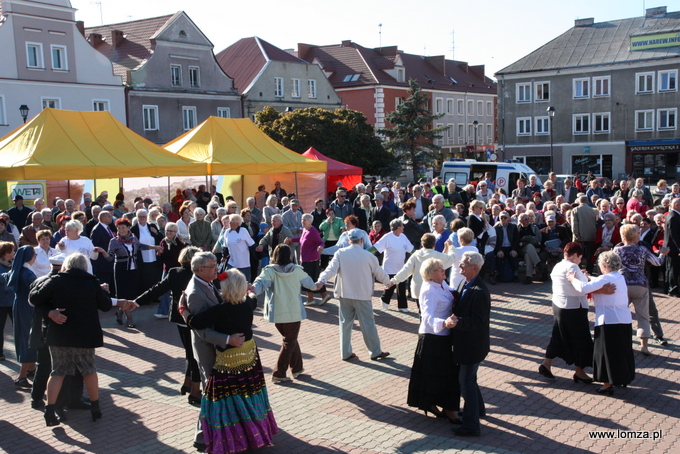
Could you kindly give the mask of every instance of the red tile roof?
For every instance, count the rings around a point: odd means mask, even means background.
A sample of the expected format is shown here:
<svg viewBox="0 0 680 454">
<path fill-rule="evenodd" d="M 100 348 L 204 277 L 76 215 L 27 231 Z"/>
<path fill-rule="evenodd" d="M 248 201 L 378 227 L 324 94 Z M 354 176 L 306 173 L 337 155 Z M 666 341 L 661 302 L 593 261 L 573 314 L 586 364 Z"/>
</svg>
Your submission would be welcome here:
<svg viewBox="0 0 680 454">
<path fill-rule="evenodd" d="M 395 63 L 399 57 L 405 70 L 405 80 L 414 79 L 424 88 L 440 90 L 460 91 L 496 94 L 496 83 L 484 75 L 484 66 L 470 66 L 465 62 L 446 60 L 443 56 L 425 57 L 400 51 L 394 46 L 371 49 L 349 41 L 337 45 L 318 46 L 305 44 L 298 44 L 298 56 L 311 63 L 316 60 L 322 64 L 323 70 L 332 73 L 329 79 L 334 88 L 355 87 L 369 85 L 409 86 L 407 82 L 399 82 L 385 71 L 395 68 Z M 345 82 L 346 75 L 359 74 L 358 79 Z"/>
<path fill-rule="evenodd" d="M 240 40 L 218 53 L 216 56 L 218 63 L 227 74 L 234 79 L 234 84 L 239 93 L 243 94 L 264 67 L 268 61 L 283 61 L 306 64 L 307 62 L 257 37 L 248 37 Z"/>
</svg>

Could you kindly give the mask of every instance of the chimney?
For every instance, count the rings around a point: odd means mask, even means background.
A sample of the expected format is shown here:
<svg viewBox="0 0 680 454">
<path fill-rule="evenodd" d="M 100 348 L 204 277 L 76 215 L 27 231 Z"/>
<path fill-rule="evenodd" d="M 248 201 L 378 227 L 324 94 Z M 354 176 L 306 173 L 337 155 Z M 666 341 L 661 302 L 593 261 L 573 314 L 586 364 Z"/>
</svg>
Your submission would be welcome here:
<svg viewBox="0 0 680 454">
<path fill-rule="evenodd" d="M 587 18 L 583 19 L 576 19 L 575 22 L 575 28 L 589 27 L 593 25 L 594 23 L 594 18 Z"/>
<path fill-rule="evenodd" d="M 648 18 L 657 18 L 664 17 L 667 13 L 667 8 L 666 6 L 662 6 L 660 7 L 650 8 L 646 9 L 646 13 L 645 17 Z"/>
<path fill-rule="evenodd" d="M 352 41 L 350 40 L 343 40 L 341 43 L 341 47 L 352 47 Z"/>
<path fill-rule="evenodd" d="M 84 21 L 76 21 L 76 27 L 83 37 L 85 37 L 85 32 Z"/>
<path fill-rule="evenodd" d="M 112 36 L 111 45 L 113 49 L 117 48 L 120 44 L 124 38 L 124 32 L 119 30 L 112 30 L 111 35 Z"/>
<path fill-rule="evenodd" d="M 92 46 L 92 47 L 97 48 L 97 47 L 104 42 L 102 35 L 98 33 L 91 33 L 88 37 L 87 39 Z"/>
<path fill-rule="evenodd" d="M 441 56 L 434 56 L 424 57 L 424 59 L 427 63 L 433 67 L 440 73 L 446 77 L 446 63 L 445 56 Z"/>
<path fill-rule="evenodd" d="M 311 50 L 313 46 L 308 44 L 300 43 L 298 43 L 297 54 L 298 57 L 304 60 L 307 60 L 307 53 Z"/>
</svg>

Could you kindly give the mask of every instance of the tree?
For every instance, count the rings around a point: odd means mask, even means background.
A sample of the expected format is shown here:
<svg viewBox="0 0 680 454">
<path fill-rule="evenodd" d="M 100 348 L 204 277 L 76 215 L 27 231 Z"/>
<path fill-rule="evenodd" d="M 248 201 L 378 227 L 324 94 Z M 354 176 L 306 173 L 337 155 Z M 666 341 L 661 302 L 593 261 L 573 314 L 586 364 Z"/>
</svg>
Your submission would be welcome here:
<svg viewBox="0 0 680 454">
<path fill-rule="evenodd" d="M 419 165 L 430 166 L 435 161 L 434 152 L 442 148 L 433 142 L 442 137 L 440 133 L 445 131 L 447 127 L 432 128 L 433 121 L 441 118 L 445 113 L 433 114 L 427 107 L 429 99 L 414 79 L 409 79 L 409 97 L 398 106 L 396 110 L 388 115 L 386 119 L 393 127 L 389 129 L 379 129 L 378 133 L 386 137 L 385 148 L 392 153 L 397 159 L 410 165 L 413 172 L 413 181 L 417 181 L 417 170 Z"/>
<path fill-rule="evenodd" d="M 348 109 L 339 109 L 332 111 L 310 107 L 281 114 L 268 105 L 255 116 L 258 127 L 270 137 L 290 149 L 299 153 L 306 151 L 309 147 L 313 147 L 330 158 L 346 163 L 362 167 L 365 174 L 372 174 L 392 176 L 398 174 L 399 170 L 392 155 L 383 147 L 381 139 L 376 137 L 374 129 L 366 121 L 366 117 L 360 112 Z"/>
</svg>

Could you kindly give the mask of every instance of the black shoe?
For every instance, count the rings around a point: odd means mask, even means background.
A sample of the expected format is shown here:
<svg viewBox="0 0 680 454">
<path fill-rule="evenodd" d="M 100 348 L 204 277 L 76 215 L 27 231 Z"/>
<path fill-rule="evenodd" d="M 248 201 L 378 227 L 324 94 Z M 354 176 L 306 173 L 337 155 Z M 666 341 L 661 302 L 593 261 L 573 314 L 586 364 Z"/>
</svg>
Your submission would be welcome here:
<svg viewBox="0 0 680 454">
<path fill-rule="evenodd" d="M 668 292 L 668 296 L 680 297 L 680 291 L 670 291 L 672 292 Z"/>
<path fill-rule="evenodd" d="M 183 385 L 180 390 L 181 395 L 186 395 L 186 394 L 191 392 L 191 388 Z"/>
<path fill-rule="evenodd" d="M 44 417 L 46 422 L 46 426 L 50 427 L 51 426 L 56 426 L 60 424 L 60 421 L 55 412 L 55 406 L 53 405 L 47 405 L 45 408 L 45 412 Z"/>
<path fill-rule="evenodd" d="M 32 388 L 32 386 L 30 382 L 25 377 L 23 378 L 17 378 L 14 382 L 15 386 L 28 389 Z"/>
<path fill-rule="evenodd" d="M 455 427 L 457 428 L 452 428 L 452 430 L 456 436 L 479 436 L 481 435 L 480 431 L 462 427 Z"/>
<path fill-rule="evenodd" d="M 523 284 L 525 285 L 529 285 L 533 283 L 533 281 L 532 277 L 528 276 L 524 278 Z"/>
<path fill-rule="evenodd" d="M 99 400 L 94 400 L 96 401 L 91 401 L 91 406 L 90 410 L 92 418 L 93 423 L 102 417 L 102 413 L 99 406 Z"/>
<path fill-rule="evenodd" d="M 574 374 L 573 377 L 574 382 L 577 383 L 581 382 L 587 384 L 592 384 L 594 380 L 591 378 L 582 378 Z"/>
<path fill-rule="evenodd" d="M 199 451 L 197 452 L 204 452 L 206 451 L 206 447 L 205 443 L 195 442 L 194 441 L 193 447 Z"/>
<path fill-rule="evenodd" d="M 61 422 L 67 421 L 68 419 L 65 408 L 63 407 L 59 407 L 55 406 L 55 412 Z"/>
<path fill-rule="evenodd" d="M 41 411 L 44 407 L 44 405 L 45 405 L 43 400 L 31 400 L 31 408 L 36 409 L 40 409 Z"/>
<path fill-rule="evenodd" d="M 188 398 L 188 403 L 192 405 L 199 405 L 200 407 L 201 402 L 201 398 L 199 397 L 195 397 L 191 395 L 189 395 Z"/>
<path fill-rule="evenodd" d="M 494 274 L 490 274 L 489 279 L 490 284 L 495 285 L 497 284 L 497 280 L 495 272 Z"/>
<path fill-rule="evenodd" d="M 68 408 L 70 409 L 87 410 L 91 410 L 92 405 L 89 403 L 82 400 L 81 400 L 76 401 L 76 402 L 68 404 Z"/>
<path fill-rule="evenodd" d="M 515 275 L 512 279 L 511 282 L 515 283 L 519 283 L 519 279 L 518 276 Z"/>
<path fill-rule="evenodd" d="M 657 337 L 653 338 L 653 342 L 658 345 L 665 346 L 669 345 L 668 344 L 668 343 L 664 338 L 660 337 L 656 338 Z"/>
<path fill-rule="evenodd" d="M 547 273 L 543 273 L 541 277 L 541 281 L 545 282 L 550 280 L 550 275 Z"/>
<path fill-rule="evenodd" d="M 597 389 L 596 392 L 600 394 L 606 394 L 610 396 L 612 396 L 614 393 L 614 386 L 610 386 L 606 388 L 602 387 Z"/>
<path fill-rule="evenodd" d="M 555 377 L 548 368 L 541 364 L 538 369 L 538 373 L 547 378 L 551 379 L 555 379 Z"/>
</svg>

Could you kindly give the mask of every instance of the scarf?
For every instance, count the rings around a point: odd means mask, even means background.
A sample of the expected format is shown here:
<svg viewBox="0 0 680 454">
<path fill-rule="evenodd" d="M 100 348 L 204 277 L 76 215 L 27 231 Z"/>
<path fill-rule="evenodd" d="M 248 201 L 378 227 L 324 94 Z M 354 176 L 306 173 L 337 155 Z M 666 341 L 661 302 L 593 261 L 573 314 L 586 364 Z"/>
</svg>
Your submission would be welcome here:
<svg viewBox="0 0 680 454">
<path fill-rule="evenodd" d="M 123 237 L 119 234 L 116 235 L 116 239 L 122 244 L 129 245 L 134 243 L 134 239 L 135 239 L 134 235 L 130 231 L 129 234 L 125 237 Z"/>
<path fill-rule="evenodd" d="M 272 251 L 279 243 L 279 238 L 283 225 L 282 225 L 278 228 L 274 228 L 272 234 L 272 246 L 271 244 Z"/>
</svg>

